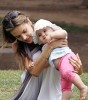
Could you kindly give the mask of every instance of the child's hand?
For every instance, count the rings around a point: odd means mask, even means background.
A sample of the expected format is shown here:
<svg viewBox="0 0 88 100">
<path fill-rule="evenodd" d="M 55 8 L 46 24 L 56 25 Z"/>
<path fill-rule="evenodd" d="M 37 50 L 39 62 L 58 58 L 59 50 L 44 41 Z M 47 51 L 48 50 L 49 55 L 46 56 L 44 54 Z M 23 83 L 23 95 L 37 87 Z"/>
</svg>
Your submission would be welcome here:
<svg viewBox="0 0 88 100">
<path fill-rule="evenodd" d="M 45 39 L 47 43 L 49 43 L 53 40 L 52 39 L 50 35 L 46 35 Z"/>
<path fill-rule="evenodd" d="M 47 32 L 46 35 L 45 40 L 46 38 L 46 42 L 50 44 L 52 42 L 55 40 L 57 40 L 52 38 L 52 33 L 51 32 Z"/>
</svg>

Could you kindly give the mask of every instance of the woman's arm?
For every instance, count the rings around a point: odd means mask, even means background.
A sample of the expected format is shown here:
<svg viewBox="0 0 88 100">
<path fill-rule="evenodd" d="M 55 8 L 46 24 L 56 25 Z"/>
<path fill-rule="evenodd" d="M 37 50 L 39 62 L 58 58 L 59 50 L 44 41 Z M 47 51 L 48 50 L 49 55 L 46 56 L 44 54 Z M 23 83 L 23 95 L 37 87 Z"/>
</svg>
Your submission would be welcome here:
<svg viewBox="0 0 88 100">
<path fill-rule="evenodd" d="M 21 69 L 25 69 L 28 70 L 30 74 L 34 75 L 31 72 L 32 70 L 37 70 L 35 68 L 37 68 L 37 67 L 34 67 L 34 64 L 33 61 L 27 57 L 21 54 L 20 56 L 17 52 L 17 41 L 14 42 L 12 43 L 12 48 L 15 54 L 16 54 L 17 62 L 18 62 L 19 66 Z M 41 60 L 42 56 L 40 57 L 40 59 L 38 60 L 39 61 L 38 64 L 37 61 L 35 62 L 35 66 L 40 66 L 40 65 L 45 68 L 49 66 L 48 59 L 46 59 L 46 61 L 44 62 L 44 64 L 41 65 L 41 61 L 40 60 Z M 46 50 L 43 54 L 45 55 Z M 36 76 L 36 75 L 34 74 Z M 61 43 L 62 43 L 62 42 Z M 65 43 L 64 43 L 65 44 Z M 47 49 L 48 50 L 48 49 Z M 44 57 L 43 57 L 44 58 Z M 38 65 L 39 64 L 39 65 Z M 34 67 L 34 68 L 33 67 Z"/>
<path fill-rule="evenodd" d="M 69 60 L 71 64 L 72 64 L 75 69 L 75 72 L 79 74 L 80 76 L 83 72 L 83 68 L 82 63 L 78 54 L 76 55 L 77 57 L 77 59 L 73 57 L 72 56 Z M 38 76 L 45 67 L 46 65 L 46 61 L 47 61 L 49 60 L 46 60 L 47 58 L 46 59 L 42 60 L 41 64 L 39 60 L 41 59 L 36 60 L 38 61 L 34 63 L 36 64 L 34 65 L 38 65 L 34 67 L 33 68 L 30 73 L 35 76 Z M 41 55 L 41 57 L 42 57 L 42 56 Z M 49 66 L 49 65 L 48 64 L 48 66 Z"/>
<path fill-rule="evenodd" d="M 39 59 L 36 59 L 38 60 L 34 63 L 34 67 L 32 67 L 32 69 L 30 73 L 35 76 L 38 76 L 41 72 L 46 66 L 49 66 L 48 63 L 46 65 L 46 62 L 48 62 L 48 59 L 50 54 L 53 49 L 59 46 L 61 47 L 62 46 L 66 46 L 67 42 L 66 44 L 66 40 L 61 41 L 63 40 L 60 41 L 56 41 L 52 43 L 52 44 L 47 46 L 47 47 L 42 53 Z M 80 59 L 78 54 L 76 55 L 77 57 L 77 59 L 73 57 L 72 56 L 69 60 L 71 64 L 72 64 L 75 69 L 76 72 L 80 75 L 81 75 L 83 71 L 82 67 L 82 63 Z M 55 43 L 56 43 L 56 44 L 55 45 Z M 30 68 L 29 67 L 29 69 L 30 69 Z"/>
<path fill-rule="evenodd" d="M 38 76 L 40 73 L 44 68 L 49 66 L 48 61 L 49 56 L 51 52 L 54 48 L 59 47 L 66 46 L 67 44 L 67 40 L 63 39 L 65 40 L 60 40 L 53 42 L 49 45 L 47 47 L 42 53 L 42 56 L 41 54 L 40 59 L 38 59 L 32 67 L 29 67 L 29 65 L 33 65 L 30 63 L 34 63 L 30 60 L 29 59 L 28 57 L 21 56 L 23 57 L 17 56 L 18 62 L 22 69 L 22 65 L 23 67 L 23 68 L 27 69 L 29 72 L 30 73 L 35 76 Z M 70 62 L 74 67 L 76 71 L 79 75 L 81 75 L 83 71 L 82 67 L 82 63 L 80 59 L 78 53 L 77 55 L 77 59 L 72 57 L 69 59 Z M 16 53 L 17 47 L 16 43 L 14 42 L 12 45 L 12 47 L 15 53 Z M 41 60 L 42 59 L 44 60 Z"/>
<path fill-rule="evenodd" d="M 39 58 L 39 59 L 36 60 L 36 62 L 34 62 L 34 67 L 31 68 L 31 72 L 30 73 L 35 76 L 38 76 L 41 72 L 46 66 L 47 65 L 45 65 L 48 60 L 49 57 L 52 50 L 57 47 L 67 46 L 67 40 L 63 39 L 59 40 L 56 40 L 49 44 L 47 46 L 41 54 Z M 29 68 L 30 70 L 30 67 Z"/>
</svg>

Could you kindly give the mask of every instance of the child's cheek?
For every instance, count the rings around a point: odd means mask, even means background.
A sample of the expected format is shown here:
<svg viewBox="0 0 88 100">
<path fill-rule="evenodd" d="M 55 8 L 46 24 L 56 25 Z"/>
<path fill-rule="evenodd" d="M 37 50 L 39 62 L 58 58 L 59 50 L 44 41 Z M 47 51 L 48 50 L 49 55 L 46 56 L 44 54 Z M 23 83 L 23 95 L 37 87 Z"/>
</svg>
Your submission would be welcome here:
<svg viewBox="0 0 88 100">
<path fill-rule="evenodd" d="M 44 40 L 44 39 L 42 37 L 39 39 L 42 44 Z"/>
</svg>

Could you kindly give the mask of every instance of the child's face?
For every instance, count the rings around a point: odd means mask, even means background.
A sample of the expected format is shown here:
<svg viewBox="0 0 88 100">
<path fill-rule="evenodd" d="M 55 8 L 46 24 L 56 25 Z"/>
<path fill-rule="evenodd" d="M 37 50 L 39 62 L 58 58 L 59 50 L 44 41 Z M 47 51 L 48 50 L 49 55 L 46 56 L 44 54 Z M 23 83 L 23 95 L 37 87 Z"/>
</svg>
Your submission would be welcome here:
<svg viewBox="0 0 88 100">
<path fill-rule="evenodd" d="M 24 23 L 18 26 L 14 29 L 11 31 L 11 34 L 19 40 L 27 43 L 32 43 L 33 39 L 32 38 L 33 29 L 30 23 L 31 22 L 26 22 L 28 23 Z"/>
<path fill-rule="evenodd" d="M 44 28 L 36 31 L 36 33 L 39 39 L 42 44 L 48 43 L 51 39 L 50 31 L 51 33 L 53 31 L 52 28 L 48 27 L 44 27 Z"/>
</svg>

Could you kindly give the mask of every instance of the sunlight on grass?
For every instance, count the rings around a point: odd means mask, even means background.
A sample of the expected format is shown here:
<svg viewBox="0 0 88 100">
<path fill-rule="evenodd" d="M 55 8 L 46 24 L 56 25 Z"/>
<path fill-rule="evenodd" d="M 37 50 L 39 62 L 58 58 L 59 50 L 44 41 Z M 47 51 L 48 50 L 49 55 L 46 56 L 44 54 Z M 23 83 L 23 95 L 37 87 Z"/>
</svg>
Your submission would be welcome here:
<svg viewBox="0 0 88 100">
<path fill-rule="evenodd" d="M 20 76 L 22 72 L 18 70 L 17 71 L 15 70 L 16 71 L 12 70 L 6 70 L 8 71 L 4 70 L 5 71 L 0 70 L 0 100 L 7 100 L 12 97 L 17 90 L 18 90 L 21 83 L 20 80 Z M 73 91 L 73 94 L 71 100 L 78 100 L 79 96 L 79 92 L 77 88 L 75 87 Z M 81 75 L 81 77 L 83 81 L 87 86 L 88 84 L 88 73 L 83 73 L 85 74 Z M 87 100 L 88 100 L 88 98 L 86 99 Z"/>
</svg>

